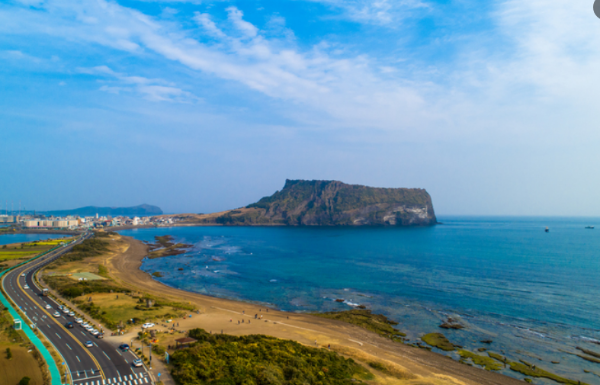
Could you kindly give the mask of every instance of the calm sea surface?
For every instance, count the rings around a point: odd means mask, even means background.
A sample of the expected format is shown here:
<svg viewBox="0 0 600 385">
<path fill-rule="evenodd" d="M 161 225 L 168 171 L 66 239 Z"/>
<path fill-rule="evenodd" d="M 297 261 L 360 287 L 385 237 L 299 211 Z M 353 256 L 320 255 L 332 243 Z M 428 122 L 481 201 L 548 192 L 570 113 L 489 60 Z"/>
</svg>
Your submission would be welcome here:
<svg viewBox="0 0 600 385">
<path fill-rule="evenodd" d="M 600 227 L 594 230 L 585 229 L 585 225 L 600 225 L 600 219 L 582 218 L 525 218 L 441 217 L 443 224 L 427 228 L 307 228 L 263 227 L 182 227 L 129 230 L 120 233 L 150 242 L 157 235 L 172 234 L 178 241 L 194 244 L 187 254 L 145 261 L 141 268 L 149 273 L 160 271 L 165 275 L 158 280 L 171 286 L 204 294 L 266 304 L 287 311 L 326 311 L 351 309 L 352 304 L 362 304 L 399 322 L 398 328 L 414 342 L 425 333 L 441 331 L 453 342 L 472 350 L 486 346 L 492 351 L 503 352 L 512 360 L 521 359 L 570 378 L 600 385 L 600 365 L 586 361 L 574 355 L 577 346 L 600 351 L 600 312 Z M 449 316 L 462 320 L 467 329 L 446 331 L 437 326 Z M 504 369 L 505 374 L 521 378 L 519 374 Z M 479 341 L 494 340 L 488 347 Z M 547 225 L 550 233 L 543 232 Z M 344 303 L 334 302 L 344 298 Z"/>
<path fill-rule="evenodd" d="M 64 237 L 66 235 L 60 234 L 0 234 L 0 245 L 15 243 L 28 242 L 40 240 L 52 239 Z"/>
</svg>

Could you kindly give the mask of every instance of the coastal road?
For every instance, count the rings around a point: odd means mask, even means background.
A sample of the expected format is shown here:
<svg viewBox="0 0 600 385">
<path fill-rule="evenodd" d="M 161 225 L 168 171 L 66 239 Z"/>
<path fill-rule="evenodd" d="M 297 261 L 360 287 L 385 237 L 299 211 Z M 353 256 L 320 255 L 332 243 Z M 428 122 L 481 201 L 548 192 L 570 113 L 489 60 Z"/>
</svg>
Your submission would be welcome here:
<svg viewBox="0 0 600 385">
<path fill-rule="evenodd" d="M 23 321 L 37 325 L 37 329 L 52 343 L 62 356 L 69 374 L 67 382 L 74 385 L 140 385 L 151 384 L 152 380 L 144 367 L 133 367 L 132 362 L 136 357 L 130 352 L 124 352 L 114 347 L 104 339 L 97 339 L 74 321 L 75 317 L 69 316 L 58 309 L 59 304 L 50 297 L 42 295 L 42 290 L 34 281 L 35 273 L 41 268 L 52 262 L 71 250 L 73 246 L 92 236 L 87 233 L 77 241 L 66 247 L 61 248 L 33 262 L 26 264 L 6 274 L 2 282 L 3 289 L 11 299 L 29 319 Z M 65 328 L 67 322 L 73 322 L 74 328 Z M 91 341 L 94 345 L 88 348 L 84 345 L 87 341 Z M 59 317 L 53 316 L 56 311 L 60 313 Z M 25 289 L 26 284 L 30 289 Z"/>
</svg>

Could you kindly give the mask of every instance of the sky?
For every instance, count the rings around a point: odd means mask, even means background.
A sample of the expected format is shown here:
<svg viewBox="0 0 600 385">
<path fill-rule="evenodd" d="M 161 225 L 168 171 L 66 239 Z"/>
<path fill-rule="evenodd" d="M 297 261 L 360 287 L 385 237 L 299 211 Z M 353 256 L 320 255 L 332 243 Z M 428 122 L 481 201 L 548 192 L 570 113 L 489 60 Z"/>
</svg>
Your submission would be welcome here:
<svg viewBox="0 0 600 385">
<path fill-rule="evenodd" d="M 421 187 L 431 194 L 437 215 L 527 215 L 600 216 L 600 133 L 598 119 L 600 88 L 600 20 L 593 15 L 592 0 L 85 0 L 5 0 L 0 3 L 0 202 L 38 210 L 66 209 L 84 206 L 131 206 L 143 203 L 158 205 L 166 212 L 212 212 L 244 206 L 283 188 L 286 179 L 324 179 L 380 187 Z"/>
</svg>

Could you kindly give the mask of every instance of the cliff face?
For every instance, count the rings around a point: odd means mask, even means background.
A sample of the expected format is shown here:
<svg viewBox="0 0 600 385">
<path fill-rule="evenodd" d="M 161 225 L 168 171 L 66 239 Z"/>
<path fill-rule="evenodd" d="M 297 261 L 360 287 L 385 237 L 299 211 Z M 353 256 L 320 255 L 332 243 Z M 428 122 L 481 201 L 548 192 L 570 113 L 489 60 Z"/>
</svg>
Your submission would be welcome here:
<svg viewBox="0 0 600 385">
<path fill-rule="evenodd" d="M 350 185 L 337 181 L 319 181 L 287 180 L 282 190 L 242 209 L 229 211 L 209 220 L 226 225 L 278 225 L 295 225 L 318 226 L 337 225 L 362 226 L 375 225 L 398 226 L 423 226 L 434 225 L 436 221 L 431 198 L 424 189 L 386 188 L 375 188 L 357 185 Z"/>
</svg>

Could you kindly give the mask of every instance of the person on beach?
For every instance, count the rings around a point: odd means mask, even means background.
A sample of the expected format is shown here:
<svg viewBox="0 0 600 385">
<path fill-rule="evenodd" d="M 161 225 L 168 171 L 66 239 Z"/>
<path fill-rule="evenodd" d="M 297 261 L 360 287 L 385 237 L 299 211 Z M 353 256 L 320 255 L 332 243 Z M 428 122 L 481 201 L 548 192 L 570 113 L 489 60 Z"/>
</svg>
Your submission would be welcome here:
<svg viewBox="0 0 600 385">
<path fill-rule="evenodd" d="M 255 314 L 255 319 L 257 319 L 258 315 L 259 314 Z"/>
</svg>

